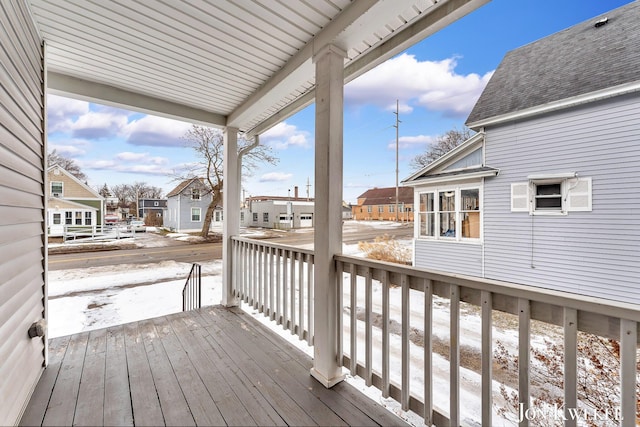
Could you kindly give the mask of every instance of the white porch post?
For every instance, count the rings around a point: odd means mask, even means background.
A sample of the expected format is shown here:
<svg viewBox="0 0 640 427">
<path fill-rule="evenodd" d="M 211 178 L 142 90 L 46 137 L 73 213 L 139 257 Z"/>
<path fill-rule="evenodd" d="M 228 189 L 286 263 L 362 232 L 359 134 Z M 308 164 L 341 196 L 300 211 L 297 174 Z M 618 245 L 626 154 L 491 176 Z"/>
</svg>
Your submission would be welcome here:
<svg viewBox="0 0 640 427">
<path fill-rule="evenodd" d="M 233 273 L 231 237 L 239 235 L 240 221 L 239 217 L 241 172 L 239 168 L 237 138 L 238 128 L 227 127 L 224 131 L 223 187 L 223 249 L 222 253 L 223 263 L 222 281 L 223 279 L 222 299 L 221 304 L 228 307 L 238 305 L 238 300 L 232 295 L 232 281 Z"/>
<path fill-rule="evenodd" d="M 337 270 L 333 260 L 334 254 L 340 254 L 342 249 L 343 128 L 343 76 L 345 52 L 336 46 L 328 45 L 319 50 L 314 57 L 316 77 L 315 170 L 315 196 L 314 219 L 315 225 L 314 244 L 314 364 L 310 374 L 328 388 L 343 380 L 342 368 L 338 365 L 337 350 L 338 339 L 341 335 L 337 330 L 337 316 L 343 312 L 337 305 L 338 297 L 336 285 Z"/>
</svg>

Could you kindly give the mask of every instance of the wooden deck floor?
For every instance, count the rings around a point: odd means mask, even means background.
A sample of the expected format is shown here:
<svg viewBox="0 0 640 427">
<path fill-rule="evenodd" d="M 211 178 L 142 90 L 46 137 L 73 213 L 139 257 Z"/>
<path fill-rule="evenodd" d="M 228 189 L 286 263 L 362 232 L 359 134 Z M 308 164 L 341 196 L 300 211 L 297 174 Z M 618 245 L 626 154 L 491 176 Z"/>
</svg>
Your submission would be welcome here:
<svg viewBox="0 0 640 427">
<path fill-rule="evenodd" d="M 402 425 L 403 421 L 363 395 L 349 384 L 341 383 L 329 391 L 310 377 L 311 359 L 240 309 L 228 309 L 216 306 L 54 339 L 50 341 L 50 363 L 39 383 L 21 421 L 21 425 L 240 425 L 244 426 L 259 425 Z"/>
</svg>

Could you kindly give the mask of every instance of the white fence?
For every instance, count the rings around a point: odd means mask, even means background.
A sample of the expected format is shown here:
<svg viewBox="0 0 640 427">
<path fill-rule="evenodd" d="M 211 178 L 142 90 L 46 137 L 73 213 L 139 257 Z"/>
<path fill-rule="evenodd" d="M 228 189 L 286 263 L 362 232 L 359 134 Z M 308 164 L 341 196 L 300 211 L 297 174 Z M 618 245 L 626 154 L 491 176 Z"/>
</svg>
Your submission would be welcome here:
<svg viewBox="0 0 640 427">
<path fill-rule="evenodd" d="M 336 256 L 341 314 L 337 320 L 340 348 L 337 357 L 345 367 L 403 406 L 423 416 L 427 425 L 496 425 L 499 415 L 522 425 L 539 424 L 544 416 L 546 424 L 580 425 L 591 419 L 598 425 L 635 425 L 638 400 L 638 353 L 640 310 L 633 306 L 531 287 L 424 270 L 348 256 Z M 236 295 L 309 342 L 313 344 L 313 252 L 242 238 L 234 238 L 234 280 Z M 610 371 L 598 366 L 599 359 L 580 353 L 589 350 L 581 340 L 583 332 L 614 341 L 604 343 L 614 349 L 613 360 L 619 367 L 606 381 L 602 377 Z M 590 401 L 592 396 L 607 394 L 608 407 Z M 540 380 L 539 372 L 542 368 L 547 378 Z M 476 343 L 478 351 L 475 358 L 471 349 Z M 501 362 L 498 373 L 494 373 L 497 362 Z"/>
<path fill-rule="evenodd" d="M 118 239 L 135 236 L 135 232 L 128 230 L 127 225 L 64 225 L 61 234 L 55 234 L 49 233 L 50 236 L 62 237 L 64 243 L 69 240 L 87 239 L 94 240 Z"/>
</svg>

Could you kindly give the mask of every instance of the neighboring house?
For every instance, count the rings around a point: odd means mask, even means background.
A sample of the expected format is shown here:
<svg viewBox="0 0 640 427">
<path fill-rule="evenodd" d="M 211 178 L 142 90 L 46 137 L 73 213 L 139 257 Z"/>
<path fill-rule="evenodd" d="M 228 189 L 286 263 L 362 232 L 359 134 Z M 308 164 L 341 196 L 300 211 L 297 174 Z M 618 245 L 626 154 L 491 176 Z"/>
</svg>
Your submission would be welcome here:
<svg viewBox="0 0 640 427">
<path fill-rule="evenodd" d="M 352 205 L 352 215 L 354 220 L 383 220 L 396 221 L 396 187 L 388 187 L 386 188 L 374 188 L 369 190 L 357 197 L 357 205 Z M 399 221 L 413 221 L 413 202 L 414 204 L 413 192 L 412 188 L 400 187 L 398 189 L 397 217 Z"/>
<path fill-rule="evenodd" d="M 241 211 L 241 226 L 247 226 L 280 229 L 288 229 L 309 228 L 314 226 L 313 218 L 314 210 L 314 198 L 299 198 L 296 186 L 294 197 L 278 196 L 259 196 L 246 198 L 245 207 Z"/>
<path fill-rule="evenodd" d="M 119 203 L 119 199 L 110 194 L 105 199 L 105 217 L 104 224 L 114 224 L 119 223 L 122 217 L 120 212 Z"/>
<path fill-rule="evenodd" d="M 419 206 L 415 228 L 414 266 L 537 286 L 601 298 L 640 304 L 640 262 L 640 115 L 640 30 L 640 2 L 634 2 L 610 12 L 604 17 L 592 19 L 508 53 L 497 69 L 468 117 L 467 126 L 480 132 L 454 150 L 403 181 L 415 189 L 415 204 Z"/>
<path fill-rule="evenodd" d="M 95 230 L 95 226 L 103 226 L 105 206 L 105 199 L 94 190 L 58 165 L 52 165 L 47 171 L 48 192 L 47 221 L 50 236 L 58 236 L 63 235 L 65 226 L 88 226 Z"/>
<path fill-rule="evenodd" d="M 167 209 L 167 199 L 161 199 L 143 198 L 138 200 L 138 217 L 142 219 L 146 218 L 150 214 L 161 219 L 164 211 Z"/>
<path fill-rule="evenodd" d="M 344 220 L 348 220 L 353 219 L 352 206 L 352 205 L 348 203 L 343 201 L 342 215 L 342 219 Z"/>
<path fill-rule="evenodd" d="M 195 178 L 183 181 L 175 188 L 167 194 L 167 202 L 166 209 L 163 220 L 163 226 L 173 231 L 180 232 L 187 232 L 200 231 L 209 205 L 212 200 L 212 195 L 205 184 L 203 178 Z M 216 217 L 216 212 L 222 212 L 221 207 L 217 207 L 214 216 L 213 227 Z M 221 221 L 221 216 L 217 216 Z"/>
</svg>

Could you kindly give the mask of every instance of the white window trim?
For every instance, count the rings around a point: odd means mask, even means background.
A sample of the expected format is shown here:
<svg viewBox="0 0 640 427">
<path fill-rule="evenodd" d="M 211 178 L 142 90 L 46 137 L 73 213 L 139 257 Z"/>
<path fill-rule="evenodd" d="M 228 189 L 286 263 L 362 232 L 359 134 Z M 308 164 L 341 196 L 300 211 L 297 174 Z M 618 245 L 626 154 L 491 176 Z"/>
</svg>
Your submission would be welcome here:
<svg viewBox="0 0 640 427">
<path fill-rule="evenodd" d="M 190 212 L 191 214 L 190 216 L 191 222 L 202 222 L 202 218 L 201 211 L 202 211 L 200 207 L 192 207 Z M 194 210 L 197 210 L 199 219 L 197 221 L 193 219 L 194 215 L 193 216 Z"/>
<path fill-rule="evenodd" d="M 415 231 L 414 235 L 420 240 L 431 241 L 450 242 L 470 244 L 481 244 L 483 241 L 484 222 L 483 203 L 483 182 L 466 184 L 431 187 L 427 187 L 417 190 L 415 194 L 414 205 L 418 207 L 414 213 Z M 462 227 L 461 212 L 468 212 L 461 209 L 461 190 L 478 189 L 479 193 L 479 207 L 478 211 L 480 216 L 479 238 L 474 238 L 462 237 Z M 456 237 L 447 237 L 439 235 L 440 225 L 440 210 L 438 192 L 455 191 L 455 205 Z M 427 193 L 434 193 L 434 224 L 435 236 L 424 236 L 420 234 L 421 224 L 421 215 L 426 212 L 420 211 L 420 195 Z"/>
<path fill-rule="evenodd" d="M 54 197 L 64 197 L 64 182 L 60 181 L 50 181 L 50 195 Z M 53 189 L 53 185 L 55 184 L 60 184 L 61 190 L 61 192 L 57 195 L 54 194 Z"/>
<path fill-rule="evenodd" d="M 584 178 L 566 174 L 558 174 L 555 176 L 530 176 L 529 181 L 516 183 L 511 183 L 511 212 L 527 212 L 531 215 L 542 216 L 566 216 L 570 212 L 588 212 L 592 211 L 592 180 L 590 177 Z M 561 209 L 557 210 L 549 209 L 535 209 L 535 199 L 536 195 L 535 186 L 541 184 L 553 184 L 560 183 L 561 187 L 561 198 L 562 204 Z M 526 200 L 525 204 L 522 200 Z"/>
</svg>

